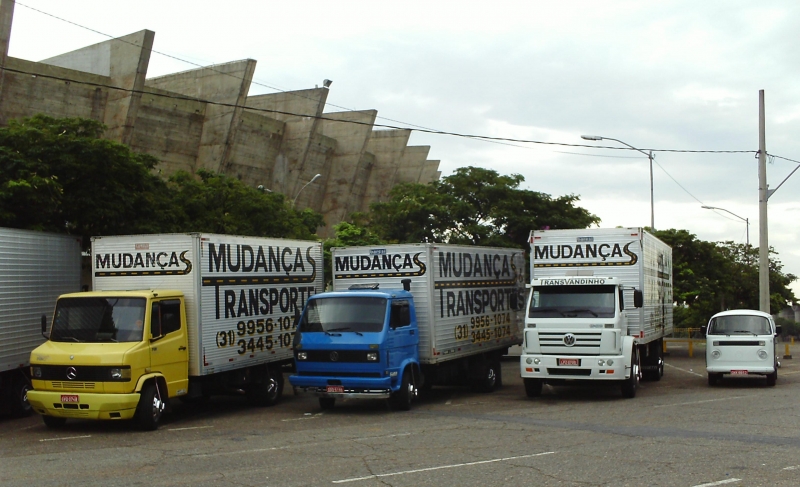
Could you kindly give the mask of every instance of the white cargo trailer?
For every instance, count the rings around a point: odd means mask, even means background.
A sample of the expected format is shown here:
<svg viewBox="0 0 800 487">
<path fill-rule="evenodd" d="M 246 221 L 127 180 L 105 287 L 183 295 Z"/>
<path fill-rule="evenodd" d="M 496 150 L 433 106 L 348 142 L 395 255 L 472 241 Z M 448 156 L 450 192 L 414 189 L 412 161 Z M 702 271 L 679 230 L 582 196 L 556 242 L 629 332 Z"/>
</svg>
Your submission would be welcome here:
<svg viewBox="0 0 800 487">
<path fill-rule="evenodd" d="M 81 277 L 81 238 L 73 236 L 18 229 L 0 228 L 0 395 L 3 399 L 2 407 L 18 417 L 31 411 L 26 397 L 30 384 L 28 375 L 30 352 L 44 341 L 41 331 L 42 320 L 51 320 L 57 297 L 61 294 L 80 291 Z"/>
<path fill-rule="evenodd" d="M 528 396 L 539 396 L 543 383 L 560 384 L 567 380 L 611 380 L 621 382 L 623 396 L 634 397 L 641 376 L 658 381 L 663 374 L 663 337 L 672 333 L 672 253 L 670 247 L 640 227 L 604 229 L 549 230 L 531 232 L 529 242 L 531 247 L 530 266 L 532 276 L 520 366 Z"/>
<path fill-rule="evenodd" d="M 33 353 L 34 390 L 28 395 L 49 426 L 57 426 L 70 416 L 97 419 L 128 419 L 136 417 L 143 429 L 154 429 L 169 398 L 200 400 L 215 393 L 244 392 L 253 404 L 270 405 L 280 398 L 283 385 L 282 365 L 291 365 L 295 321 L 308 297 L 323 290 L 322 246 L 319 242 L 194 233 L 97 237 L 92 238 L 93 292 L 60 297 L 49 341 Z M 122 383 L 106 384 L 90 393 L 84 389 L 86 380 L 105 381 Z M 76 368 L 70 378 L 59 376 L 66 365 Z M 78 318 L 96 315 L 96 322 L 80 324 Z M 104 368 L 98 369 L 97 356 L 103 356 Z M 79 404 L 78 416 L 70 402 Z"/>
</svg>

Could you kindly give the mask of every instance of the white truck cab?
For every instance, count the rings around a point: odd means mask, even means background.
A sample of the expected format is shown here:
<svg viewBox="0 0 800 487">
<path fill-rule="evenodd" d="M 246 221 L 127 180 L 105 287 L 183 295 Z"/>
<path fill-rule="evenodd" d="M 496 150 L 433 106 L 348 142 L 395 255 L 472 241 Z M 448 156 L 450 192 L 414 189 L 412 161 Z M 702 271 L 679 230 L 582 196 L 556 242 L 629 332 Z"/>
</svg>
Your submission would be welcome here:
<svg viewBox="0 0 800 487">
<path fill-rule="evenodd" d="M 721 312 L 711 317 L 707 326 L 703 330 L 707 339 L 706 356 L 706 365 L 709 386 L 716 385 L 727 374 L 736 377 L 744 377 L 753 375 L 766 376 L 768 387 L 776 384 L 779 364 L 776 352 L 776 335 L 781 333 L 780 327 L 776 326 L 771 315 L 764 312 L 753 310 L 740 309 Z"/>
</svg>

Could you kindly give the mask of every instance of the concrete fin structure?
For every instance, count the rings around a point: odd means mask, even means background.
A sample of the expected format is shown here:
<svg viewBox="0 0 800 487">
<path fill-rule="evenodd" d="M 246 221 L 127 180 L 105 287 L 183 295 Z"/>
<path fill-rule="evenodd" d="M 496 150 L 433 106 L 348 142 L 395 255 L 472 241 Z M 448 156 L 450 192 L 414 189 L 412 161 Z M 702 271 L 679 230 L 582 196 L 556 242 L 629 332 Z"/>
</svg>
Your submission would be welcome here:
<svg viewBox="0 0 800 487">
<path fill-rule="evenodd" d="M 103 122 L 107 127 L 105 138 L 129 145 L 132 149 L 158 158 L 157 171 L 166 177 L 180 170 L 194 173 L 200 169 L 227 174 L 252 187 L 260 186 L 284 194 L 289 204 L 323 213 L 326 226 L 317 230 L 320 237 L 334 236 L 333 227 L 356 211 L 367 211 L 371 203 L 385 199 L 393 186 L 401 182 L 427 183 L 439 178 L 439 161 L 426 160 L 431 147 L 408 147 L 410 130 L 373 130 L 378 111 L 372 110 L 324 113 L 330 82 L 321 88 L 248 96 L 257 61 L 247 59 L 151 78 L 146 77 L 155 37 L 152 31 L 144 30 L 36 62 L 9 57 L 8 53 L 15 1 L 0 0 L 0 124 L 42 113 L 53 117 L 83 117 Z"/>
</svg>

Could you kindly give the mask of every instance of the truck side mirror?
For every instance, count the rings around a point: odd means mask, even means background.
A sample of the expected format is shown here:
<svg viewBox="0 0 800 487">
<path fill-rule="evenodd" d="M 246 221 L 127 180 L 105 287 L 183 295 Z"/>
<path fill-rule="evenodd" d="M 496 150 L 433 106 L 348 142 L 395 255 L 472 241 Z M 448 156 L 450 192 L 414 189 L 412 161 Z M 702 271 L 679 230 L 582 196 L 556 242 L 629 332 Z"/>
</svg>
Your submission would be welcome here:
<svg viewBox="0 0 800 487">
<path fill-rule="evenodd" d="M 703 325 L 702 327 L 701 325 L 701 331 L 704 337 L 705 336 L 707 335 L 707 325 Z"/>
<path fill-rule="evenodd" d="M 776 335 L 781 335 L 782 333 L 782 326 L 780 325 L 776 325 Z"/>
<path fill-rule="evenodd" d="M 47 332 L 47 319 L 46 315 L 43 314 L 41 317 L 41 331 L 42 335 L 46 338 L 48 338 L 46 334 Z"/>
<path fill-rule="evenodd" d="M 643 294 L 641 290 L 634 290 L 634 307 L 639 308 L 643 307 Z"/>
</svg>

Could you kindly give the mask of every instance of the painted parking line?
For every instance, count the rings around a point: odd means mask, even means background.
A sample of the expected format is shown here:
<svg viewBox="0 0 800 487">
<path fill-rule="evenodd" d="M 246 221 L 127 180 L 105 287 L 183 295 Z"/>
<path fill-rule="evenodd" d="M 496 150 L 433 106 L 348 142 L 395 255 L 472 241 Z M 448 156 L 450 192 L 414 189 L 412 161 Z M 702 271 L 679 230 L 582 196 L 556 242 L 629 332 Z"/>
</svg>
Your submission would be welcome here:
<svg viewBox="0 0 800 487">
<path fill-rule="evenodd" d="M 53 438 L 40 439 L 39 442 L 52 441 L 58 441 L 69 440 L 78 439 L 89 438 L 92 436 L 90 435 L 86 435 L 82 436 L 65 437 Z"/>
<path fill-rule="evenodd" d="M 730 400 L 745 398 L 750 396 L 734 396 L 730 397 L 722 398 L 715 399 L 701 400 L 689 402 L 677 403 L 658 405 L 652 406 L 653 408 L 670 407 L 698 404 Z"/>
<path fill-rule="evenodd" d="M 728 479 L 715 482 L 700 484 L 693 486 L 694 487 L 709 487 L 727 484 L 739 482 L 742 480 L 737 478 L 731 478 L 733 479 Z"/>
<path fill-rule="evenodd" d="M 382 474 L 378 474 L 361 477 L 331 481 L 335 484 L 353 482 L 378 478 L 402 475 L 446 469 L 485 464 L 508 461 L 512 460 L 542 456 L 556 453 L 551 451 L 552 452 L 546 452 L 534 454 L 485 460 L 458 464 L 443 465 L 439 466 Z"/>
<path fill-rule="evenodd" d="M 176 428 L 168 429 L 168 431 L 180 431 L 193 430 L 200 429 L 213 428 L 213 426 L 198 426 L 194 427 L 188 427 Z"/>
<path fill-rule="evenodd" d="M 706 377 L 704 376 L 706 375 L 697 373 L 690 369 L 688 370 L 677 367 L 667 363 L 664 364 L 664 365 L 680 371 L 694 375 L 700 377 Z"/>
</svg>

